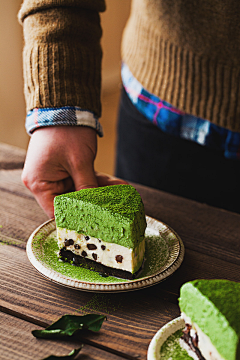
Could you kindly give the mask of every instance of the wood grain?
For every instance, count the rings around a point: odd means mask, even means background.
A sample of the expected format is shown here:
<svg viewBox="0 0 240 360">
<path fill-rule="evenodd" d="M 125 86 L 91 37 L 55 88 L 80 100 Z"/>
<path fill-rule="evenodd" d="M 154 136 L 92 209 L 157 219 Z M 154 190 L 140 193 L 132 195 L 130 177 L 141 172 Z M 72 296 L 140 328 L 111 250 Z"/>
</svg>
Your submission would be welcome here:
<svg viewBox="0 0 240 360">
<path fill-rule="evenodd" d="M 133 357 L 138 356 L 142 359 L 146 358 L 147 349 L 151 339 L 159 328 L 166 323 L 179 315 L 179 310 L 176 304 L 169 303 L 161 298 L 155 297 L 148 293 L 147 289 L 129 293 L 115 294 L 94 294 L 66 288 L 51 282 L 40 275 L 32 266 L 27 259 L 25 251 L 2 244 L 0 256 L 1 298 L 0 303 L 2 310 L 17 314 L 23 318 L 36 324 L 49 324 L 61 316 L 68 313 L 80 314 L 96 312 L 107 315 L 108 321 L 103 324 L 101 334 L 95 334 L 85 337 L 98 345 L 102 345 Z"/>
<path fill-rule="evenodd" d="M 87 344 L 79 358 L 94 359 L 146 359 L 147 349 L 150 341 L 158 329 L 166 323 L 179 315 L 178 300 L 180 286 L 187 281 L 199 278 L 223 278 L 240 282 L 240 215 L 222 210 L 133 183 L 142 196 L 147 215 L 164 222 L 175 230 L 183 240 L 186 250 L 185 258 L 179 270 L 165 281 L 150 288 L 133 292 L 116 294 L 95 294 L 67 288 L 46 279 L 34 269 L 28 260 L 25 251 L 25 244 L 30 234 L 41 224 L 46 221 L 47 217 L 36 202 L 31 193 L 23 186 L 20 176 L 25 153 L 8 145 L 0 144 L 0 194 L 1 203 L 0 214 L 0 241 L 2 242 L 0 256 L 0 309 L 8 331 L 4 332 L 6 358 L 20 359 L 26 347 L 26 359 L 31 358 L 31 350 L 37 357 L 41 349 L 39 339 L 35 343 L 30 339 L 28 330 L 40 326 L 46 326 L 65 314 L 82 314 L 95 312 L 107 315 L 108 319 L 98 334 L 85 333 L 82 340 Z M 7 348 L 11 341 L 11 335 L 17 340 L 8 357 Z M 69 346 L 62 343 L 58 350 L 69 352 Z"/>
<path fill-rule="evenodd" d="M 141 195 L 143 199 L 146 214 L 152 217 L 164 222 L 175 230 L 182 239 L 186 248 L 208 255 L 240 265 L 240 215 L 238 214 L 219 209 L 203 204 L 163 192 L 148 188 L 137 184 L 134 185 Z"/>
<path fill-rule="evenodd" d="M 14 146 L 2 143 L 0 143 L 0 169 L 19 169 L 23 168 L 23 166 L 25 159 L 26 154 L 25 150 L 19 148 Z"/>
<path fill-rule="evenodd" d="M 0 189 L 3 191 L 10 192 L 13 194 L 15 194 L 24 198 L 31 198 L 33 199 L 34 197 L 30 191 L 24 186 L 21 180 L 21 176 L 22 170 L 16 169 L 12 170 L 0 170 Z"/>
<path fill-rule="evenodd" d="M 199 278 L 223 278 L 240 282 L 240 267 L 222 260 L 213 258 L 207 255 L 200 254 L 191 250 L 187 250 L 183 264 L 177 272 L 164 282 L 151 288 L 130 293 L 116 294 L 93 294 L 70 289 L 57 285 L 42 277 L 31 265 L 27 259 L 24 251 L 10 246 L 2 245 L 0 258 L 1 282 L 3 288 L 1 296 L 1 305 L 26 317 L 31 317 L 27 320 L 37 323 L 42 322 L 49 324 L 63 314 L 70 313 L 98 312 L 108 316 L 108 320 L 101 335 L 91 337 L 92 341 L 99 345 L 107 344 L 108 347 L 124 353 L 125 349 L 125 342 L 128 341 L 128 355 L 133 356 L 137 348 L 140 358 L 144 358 L 149 342 L 156 331 L 165 323 L 179 315 L 179 310 L 177 304 L 180 286 L 187 281 Z M 168 295 L 168 291 L 172 295 L 171 299 Z"/>
<path fill-rule="evenodd" d="M 145 206 L 146 214 L 164 222 L 175 230 L 181 237 L 184 242 L 186 248 L 240 265 L 240 215 L 215 208 L 196 202 L 142 186 L 143 185 L 133 184 L 141 194 Z M 2 201 L 2 209 L 4 209 L 4 214 L 0 214 L 0 219 L 5 218 L 5 222 L 14 224 L 16 218 L 17 225 L 12 227 L 12 231 L 3 232 L 7 229 L 3 227 L 1 233 L 17 239 L 22 238 L 25 242 L 33 230 L 42 223 L 47 220 L 47 217 L 34 199 L 29 191 L 25 188 L 21 182 L 19 170 L 0 172 L 0 194 Z M 22 218 L 23 227 L 19 224 L 20 218 Z"/>
<path fill-rule="evenodd" d="M 179 270 L 174 273 L 168 280 L 159 285 L 161 290 L 171 291 L 176 294 L 179 294 L 180 288 L 185 282 L 197 279 L 225 279 L 233 281 L 240 282 L 240 266 L 208 255 L 200 254 L 196 251 L 191 250 L 187 249 L 184 260 Z"/>
<path fill-rule="evenodd" d="M 45 222 L 48 218 L 47 216 L 39 206 L 33 197 L 28 197 L 26 198 L 13 193 L 0 190 L 1 207 L 0 208 L 0 239 L 2 234 L 2 240 L 6 240 L 6 237 L 12 238 L 21 241 L 25 244 L 30 235 L 41 223 Z"/>
<path fill-rule="evenodd" d="M 81 344 L 81 340 L 52 340 L 36 339 L 31 333 L 33 330 L 42 329 L 42 327 L 35 325 L 15 317 L 0 312 L 0 320 L 1 356 L 1 360 L 25 360 L 42 359 L 50 355 L 62 356 L 66 355 L 75 348 L 79 348 Z M 87 344 L 85 343 L 83 348 L 76 359 L 89 360 L 120 360 L 124 358 Z"/>
</svg>

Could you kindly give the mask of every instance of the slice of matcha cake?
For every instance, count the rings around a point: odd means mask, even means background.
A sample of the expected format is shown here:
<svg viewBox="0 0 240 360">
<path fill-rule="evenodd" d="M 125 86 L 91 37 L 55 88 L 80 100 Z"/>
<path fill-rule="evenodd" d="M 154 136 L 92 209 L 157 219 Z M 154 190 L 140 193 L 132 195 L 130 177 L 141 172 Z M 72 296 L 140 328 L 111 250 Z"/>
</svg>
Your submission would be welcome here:
<svg viewBox="0 0 240 360">
<path fill-rule="evenodd" d="M 54 202 L 54 207 L 60 258 L 67 261 L 71 261 L 76 265 L 80 265 L 84 264 L 102 273 L 130 279 L 134 278 L 135 275 L 142 265 L 145 251 L 145 237 L 146 221 L 143 203 L 140 195 L 132 185 L 113 185 L 104 187 L 84 189 L 79 191 L 60 195 L 55 197 Z"/>
<path fill-rule="evenodd" d="M 209 360 L 217 360 L 221 359 L 230 360 L 240 359 L 240 345 L 239 341 L 240 335 L 240 283 L 233 282 L 226 280 L 196 280 L 182 285 L 180 292 L 179 304 L 181 312 L 181 315 L 185 322 L 185 329 L 183 330 L 182 345 L 187 344 L 185 348 L 189 351 L 189 355 L 194 354 L 193 358 Z"/>
</svg>

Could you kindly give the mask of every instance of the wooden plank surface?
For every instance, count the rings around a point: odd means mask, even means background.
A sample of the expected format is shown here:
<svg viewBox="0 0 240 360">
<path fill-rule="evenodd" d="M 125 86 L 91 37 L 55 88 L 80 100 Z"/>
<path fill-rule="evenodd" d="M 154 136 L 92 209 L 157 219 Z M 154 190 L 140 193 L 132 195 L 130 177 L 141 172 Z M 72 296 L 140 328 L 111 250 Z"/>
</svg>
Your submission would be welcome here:
<svg viewBox="0 0 240 360">
<path fill-rule="evenodd" d="M 171 277 L 162 283 L 151 288 L 134 292 L 118 294 L 94 294 L 65 288 L 44 278 L 35 270 L 27 259 L 25 251 L 11 246 L 2 245 L 0 257 L 0 267 L 2 290 L 0 302 L 2 309 L 12 311 L 37 324 L 49 324 L 65 313 L 82 314 L 88 312 L 95 312 L 104 314 L 108 316 L 108 320 L 104 325 L 101 335 L 91 335 L 91 340 L 97 345 L 104 345 L 121 353 L 134 357 L 136 350 L 139 358 L 145 358 L 148 345 L 155 332 L 164 324 L 179 315 L 177 300 L 180 286 L 185 282 L 197 278 L 224 278 L 240 282 L 240 266 L 202 254 L 200 258 L 198 253 L 187 249 L 184 262 L 180 269 Z M 172 299 L 167 293 L 173 294 Z M 128 345 L 126 349 L 126 341 L 128 341 Z"/>
<path fill-rule="evenodd" d="M 0 143 L 0 169 L 21 169 L 23 166 L 26 154 L 25 150 L 19 148 L 14 146 L 2 143 Z"/>
<path fill-rule="evenodd" d="M 75 348 L 79 348 L 82 343 L 80 340 L 69 341 L 63 340 L 60 341 L 54 340 L 36 339 L 31 333 L 31 331 L 41 329 L 43 328 L 28 322 L 4 313 L 0 313 L 0 328 L 1 350 L 1 360 L 39 360 L 53 354 L 59 356 L 63 356 L 68 354 Z M 117 355 L 105 351 L 87 344 L 84 344 L 83 348 L 76 359 L 93 360 L 122 360 L 123 358 Z"/>
<path fill-rule="evenodd" d="M 0 256 L 0 268 L 1 288 L 0 305 L 3 311 L 13 314 L 21 314 L 22 318 L 40 325 L 45 324 L 49 324 L 64 314 L 80 314 L 96 312 L 107 315 L 108 319 L 104 324 L 100 334 L 92 334 L 88 338 L 96 344 L 102 345 L 133 357 L 139 356 L 140 359 L 145 359 L 148 346 L 151 339 L 159 328 L 166 323 L 179 315 L 179 310 L 177 305 L 166 301 L 160 297 L 154 297 L 152 292 L 149 296 L 148 289 L 133 292 L 117 294 L 96 294 L 70 289 L 54 283 L 46 279 L 35 270 L 27 259 L 25 251 L 11 246 L 2 245 Z"/>
<path fill-rule="evenodd" d="M 199 254 L 199 252 L 188 249 L 186 249 L 184 260 L 179 270 L 174 273 L 169 279 L 161 284 L 161 290 L 165 289 L 164 290 L 178 294 L 181 286 L 186 282 L 197 279 L 225 279 L 240 282 L 240 266 L 233 263 L 223 260 L 204 254 Z"/>
<path fill-rule="evenodd" d="M 21 182 L 21 170 L 0 170 L 0 197 L 1 201 L 0 214 L 0 239 L 5 242 L 20 246 L 25 248 L 25 244 L 30 235 L 41 223 L 45 222 L 48 218 L 47 216 L 39 206 L 30 192 Z"/>
<path fill-rule="evenodd" d="M 15 194 L 24 198 L 34 198 L 32 194 L 23 184 L 21 180 L 21 177 L 22 169 L 5 170 L 0 168 L 0 189 L 3 191 L 9 192 L 13 194 Z"/>
<path fill-rule="evenodd" d="M 32 346 L 33 351 L 40 349 L 38 340 L 33 344 L 27 329 L 38 326 L 47 326 L 61 316 L 68 313 L 75 314 L 82 314 L 95 312 L 107 315 L 108 319 L 104 324 L 99 334 L 85 334 L 83 340 L 87 344 L 83 354 L 86 359 L 146 359 L 147 349 L 150 341 L 158 329 L 166 323 L 179 315 L 177 302 L 180 287 L 184 282 L 198 278 L 223 278 L 240 282 L 240 215 L 232 213 L 139 185 L 133 184 L 141 194 L 145 206 L 146 214 L 166 223 L 176 231 L 183 240 L 186 250 L 185 258 L 179 270 L 165 281 L 150 288 L 134 292 L 115 294 L 95 294 L 67 288 L 46 279 L 33 268 L 26 256 L 25 245 L 29 235 L 48 218 L 38 205 L 32 195 L 22 184 L 20 167 L 26 153 L 0 145 L 0 194 L 1 203 L 0 212 L 0 241 L 2 242 L 0 256 L 0 308 L 4 320 L 7 324 L 7 330 L 4 336 L 6 358 L 21 359 L 22 353 L 20 342 L 16 342 L 10 357 L 7 357 L 7 345 L 10 341 L 10 333 L 17 337 L 22 332 L 22 343 L 26 344 L 28 357 Z M 69 346 L 62 343 L 59 350 L 69 352 Z"/>
<path fill-rule="evenodd" d="M 226 211 L 217 209 L 212 207 L 166 193 L 145 187 L 140 185 L 133 184 L 141 194 L 145 206 L 146 214 L 164 222 L 175 230 L 179 234 L 187 248 L 240 265 L 240 215 Z M 21 239 L 26 242 L 29 236 L 34 229 L 48 219 L 38 205 L 30 193 L 23 185 L 20 178 L 21 170 L 16 170 L 8 171 L 0 170 L 0 195 L 1 201 L 0 220 L 2 227 L 0 233 L 11 238 Z"/>
<path fill-rule="evenodd" d="M 4 194 L 0 191 L 1 204 L 0 213 L 0 239 L 4 240 L 8 243 L 12 242 L 7 238 L 11 239 L 15 239 L 23 243 L 22 246 L 25 247 L 25 244 L 31 233 L 42 223 L 48 219 L 46 215 L 40 210 L 37 204 L 34 199 L 23 199 L 9 193 L 4 193 Z"/>
<path fill-rule="evenodd" d="M 137 184 L 133 184 L 142 196 L 145 207 L 146 214 L 155 218 L 165 223 L 171 227 L 177 232 L 184 242 L 186 248 L 224 260 L 240 265 L 240 215 L 238 214 L 219 209 L 190 200 L 152 189 Z"/>
</svg>

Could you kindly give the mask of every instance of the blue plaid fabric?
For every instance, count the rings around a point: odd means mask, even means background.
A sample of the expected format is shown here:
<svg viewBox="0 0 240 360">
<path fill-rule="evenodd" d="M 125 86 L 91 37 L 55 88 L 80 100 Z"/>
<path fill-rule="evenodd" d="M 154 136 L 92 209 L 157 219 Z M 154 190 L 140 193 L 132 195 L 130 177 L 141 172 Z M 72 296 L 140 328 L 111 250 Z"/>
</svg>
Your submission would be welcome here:
<svg viewBox="0 0 240 360">
<path fill-rule="evenodd" d="M 134 77 L 125 63 L 123 63 L 121 72 L 123 84 L 128 95 L 135 107 L 149 120 L 163 131 L 178 137 L 195 142 L 201 145 L 216 149 L 221 150 L 226 158 L 235 159 L 240 159 L 240 133 L 231 131 L 213 124 L 209 121 L 201 118 L 184 113 L 165 101 L 163 101 L 157 97 L 145 90 L 139 82 Z"/>
<path fill-rule="evenodd" d="M 36 108 L 28 112 L 26 119 L 25 126 L 28 134 L 31 135 L 33 131 L 39 127 L 53 126 L 62 125 L 67 125 L 69 126 L 74 125 L 87 126 L 96 129 L 97 133 L 101 138 L 103 136 L 103 132 L 102 127 L 100 123 L 93 113 L 83 110 L 79 107 L 65 106 L 67 107 L 55 108 Z"/>
</svg>

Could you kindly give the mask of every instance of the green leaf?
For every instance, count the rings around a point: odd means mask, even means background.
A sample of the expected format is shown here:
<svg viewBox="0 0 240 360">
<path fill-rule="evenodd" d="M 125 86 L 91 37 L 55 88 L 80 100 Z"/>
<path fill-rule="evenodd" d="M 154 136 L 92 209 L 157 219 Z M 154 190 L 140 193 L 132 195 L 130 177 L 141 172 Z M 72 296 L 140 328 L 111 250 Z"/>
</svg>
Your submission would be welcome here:
<svg viewBox="0 0 240 360">
<path fill-rule="evenodd" d="M 72 336 L 76 331 L 86 329 L 96 332 L 100 330 L 103 322 L 106 318 L 106 316 L 95 314 L 88 314 L 83 316 L 75 315 L 64 315 L 54 323 L 48 327 L 44 330 L 33 330 L 32 333 L 35 337 L 40 338 L 45 338 L 49 339 L 54 338 L 59 338 L 65 336 Z"/>
<path fill-rule="evenodd" d="M 63 356 L 59 356 L 51 355 L 46 358 L 42 359 L 43 360 L 55 360 L 59 359 L 64 360 L 70 360 L 75 358 L 78 353 L 79 353 L 83 346 L 82 344 L 81 347 L 77 349 L 72 350 L 68 355 Z"/>
</svg>

